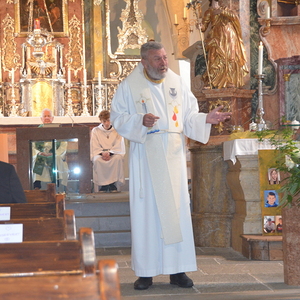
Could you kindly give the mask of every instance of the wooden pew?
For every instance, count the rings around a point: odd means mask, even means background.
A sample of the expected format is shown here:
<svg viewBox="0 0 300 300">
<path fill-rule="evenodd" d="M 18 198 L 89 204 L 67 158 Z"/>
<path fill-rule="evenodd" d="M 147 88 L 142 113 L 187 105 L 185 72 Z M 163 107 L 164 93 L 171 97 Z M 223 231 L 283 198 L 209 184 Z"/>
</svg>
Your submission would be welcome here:
<svg viewBox="0 0 300 300">
<path fill-rule="evenodd" d="M 98 262 L 98 272 L 90 276 L 72 275 L 33 276 L 25 277 L 16 277 L 0 278 L 0 296 L 1 300 L 11 300 L 22 299 L 39 300 L 43 299 L 56 300 L 66 299 L 75 300 L 120 300 L 121 297 L 117 263 L 113 260 L 104 260 Z"/>
<path fill-rule="evenodd" d="M 62 194 L 58 194 L 56 197 L 55 202 L 33 203 L 16 203 L 0 204 L 0 207 L 11 207 L 11 220 L 16 219 L 20 219 L 27 218 L 31 219 L 42 218 L 51 218 L 55 217 L 59 218 L 63 218 L 64 214 L 65 206 L 65 196 Z"/>
<path fill-rule="evenodd" d="M 56 218 L 24 219 L 15 219 L 8 221 L 0 221 L 0 224 L 23 224 L 23 241 L 40 241 L 63 240 L 65 239 L 70 240 L 76 240 L 76 234 L 75 215 L 73 210 L 64 210 L 64 218 Z"/>
<path fill-rule="evenodd" d="M 81 228 L 79 232 L 79 240 L 67 241 L 27 242 L 11 244 L 0 244 L 0 300 L 28 299 L 32 300 L 43 299 L 47 299 L 98 300 L 120 300 L 120 288 L 117 268 L 117 264 L 111 260 L 99 261 L 97 265 L 94 244 L 94 237 L 92 229 L 88 228 Z"/>
<path fill-rule="evenodd" d="M 56 187 L 55 183 L 48 183 L 47 185 L 47 189 L 45 190 L 24 190 L 25 195 L 28 202 L 29 203 L 49 202 L 55 202 L 56 195 Z"/>
</svg>

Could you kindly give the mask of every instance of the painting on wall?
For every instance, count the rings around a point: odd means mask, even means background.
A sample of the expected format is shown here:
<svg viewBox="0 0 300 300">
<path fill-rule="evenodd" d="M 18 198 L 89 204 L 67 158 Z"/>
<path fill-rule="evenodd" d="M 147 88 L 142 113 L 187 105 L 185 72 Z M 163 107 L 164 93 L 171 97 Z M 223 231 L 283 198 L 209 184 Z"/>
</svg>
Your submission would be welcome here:
<svg viewBox="0 0 300 300">
<path fill-rule="evenodd" d="M 38 28 L 45 29 L 50 32 L 56 36 L 62 36 L 66 35 L 68 22 L 67 21 L 67 5 L 64 0 L 35 0 L 31 1 L 25 0 L 20 0 L 15 4 L 16 24 L 16 32 L 22 34 L 28 34 L 28 32 L 32 32 L 33 28 L 40 29 Z M 39 19 L 38 26 L 35 20 Z"/>
</svg>

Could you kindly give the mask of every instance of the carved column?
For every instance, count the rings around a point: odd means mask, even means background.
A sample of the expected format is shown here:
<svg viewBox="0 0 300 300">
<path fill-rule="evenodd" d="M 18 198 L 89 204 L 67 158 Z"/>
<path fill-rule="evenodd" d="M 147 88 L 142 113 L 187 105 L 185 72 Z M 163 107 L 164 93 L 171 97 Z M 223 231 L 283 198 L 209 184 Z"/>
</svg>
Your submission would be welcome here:
<svg viewBox="0 0 300 300">
<path fill-rule="evenodd" d="M 221 145 L 209 146 L 201 145 L 191 147 L 191 164 L 192 186 L 192 216 L 195 241 L 196 246 L 203 247 L 231 247 L 231 222 L 234 211 L 234 203 L 231 197 L 229 189 L 226 182 L 227 164 L 223 161 Z"/>
</svg>

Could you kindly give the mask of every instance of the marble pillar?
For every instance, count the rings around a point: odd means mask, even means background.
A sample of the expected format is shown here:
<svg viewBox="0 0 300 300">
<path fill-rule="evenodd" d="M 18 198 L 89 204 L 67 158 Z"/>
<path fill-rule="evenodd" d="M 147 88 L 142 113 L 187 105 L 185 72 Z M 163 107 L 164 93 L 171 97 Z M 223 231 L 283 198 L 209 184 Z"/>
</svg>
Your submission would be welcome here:
<svg viewBox="0 0 300 300">
<path fill-rule="evenodd" d="M 235 212 L 232 221 L 232 228 L 231 232 L 232 238 L 232 248 L 237 251 L 242 252 L 242 241 L 241 234 L 262 234 L 262 223 L 261 210 L 260 189 L 258 163 L 258 155 L 247 155 L 241 156 L 240 154 L 237 158 L 236 164 L 233 164 L 232 161 L 227 161 L 228 165 L 227 181 L 230 188 L 232 197 L 235 203 Z"/>
<path fill-rule="evenodd" d="M 234 211 L 234 204 L 228 187 L 226 182 L 227 164 L 223 161 L 221 145 L 202 145 L 198 144 L 190 147 L 191 155 L 192 194 L 192 216 L 195 242 L 196 246 L 203 247 L 231 247 L 231 223 Z"/>
</svg>

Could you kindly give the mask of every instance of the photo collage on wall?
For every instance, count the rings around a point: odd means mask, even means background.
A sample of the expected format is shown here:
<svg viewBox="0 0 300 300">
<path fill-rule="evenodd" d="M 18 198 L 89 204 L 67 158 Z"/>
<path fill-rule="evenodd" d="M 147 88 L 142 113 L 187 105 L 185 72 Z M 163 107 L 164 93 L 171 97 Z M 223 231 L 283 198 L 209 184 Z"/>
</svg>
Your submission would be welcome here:
<svg viewBox="0 0 300 300">
<path fill-rule="evenodd" d="M 281 175 L 279 171 L 276 167 L 276 150 L 258 150 L 259 165 L 260 187 L 261 204 L 262 220 L 262 231 L 263 235 L 282 235 L 282 222 L 280 202 L 280 195 L 277 191 L 280 189 Z"/>
</svg>

